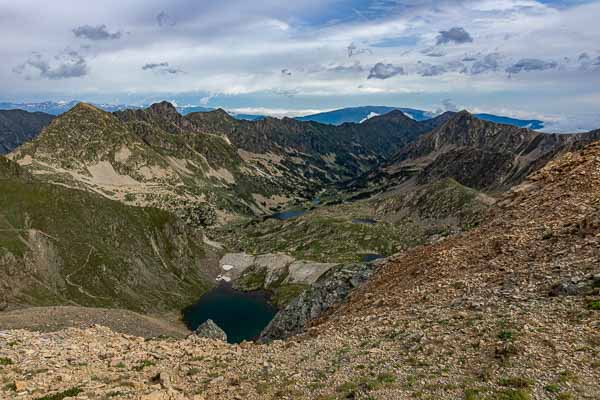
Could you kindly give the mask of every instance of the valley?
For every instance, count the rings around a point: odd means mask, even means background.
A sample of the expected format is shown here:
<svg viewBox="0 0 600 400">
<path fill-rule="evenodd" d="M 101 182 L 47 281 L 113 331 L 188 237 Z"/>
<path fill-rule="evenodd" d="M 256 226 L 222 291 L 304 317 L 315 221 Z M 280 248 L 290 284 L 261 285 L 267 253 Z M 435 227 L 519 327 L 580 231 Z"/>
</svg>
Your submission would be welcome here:
<svg viewBox="0 0 600 400">
<path fill-rule="evenodd" d="M 589 397 L 600 389 L 594 379 L 597 349 L 598 247 L 599 130 L 570 135 L 543 133 L 480 119 L 464 111 L 417 121 L 396 110 L 361 122 L 330 125 L 292 119 L 237 120 L 221 110 L 180 114 L 174 106 L 163 101 L 147 108 L 109 112 L 82 102 L 54 119 L 36 136 L 0 159 L 0 342 L 0 360 L 11 360 L 0 372 L 7 383 L 1 394 L 23 393 L 26 399 L 76 387 L 91 398 L 114 397 L 154 399 L 257 398 L 461 398 L 475 392 L 479 398 L 504 399 L 503 393 L 540 394 L 548 384 Z M 48 372 L 34 373 L 23 383 L 16 365 L 40 365 L 42 356 L 54 360 L 49 363 L 69 376 L 63 381 L 50 380 Z M 562 281 L 582 286 L 564 294 L 548 295 Z M 19 351 L 25 346 L 39 350 L 47 340 L 54 345 L 33 355 Z M 77 353 L 82 365 L 63 361 Z M 546 357 L 545 346 L 558 352 Z"/>
</svg>

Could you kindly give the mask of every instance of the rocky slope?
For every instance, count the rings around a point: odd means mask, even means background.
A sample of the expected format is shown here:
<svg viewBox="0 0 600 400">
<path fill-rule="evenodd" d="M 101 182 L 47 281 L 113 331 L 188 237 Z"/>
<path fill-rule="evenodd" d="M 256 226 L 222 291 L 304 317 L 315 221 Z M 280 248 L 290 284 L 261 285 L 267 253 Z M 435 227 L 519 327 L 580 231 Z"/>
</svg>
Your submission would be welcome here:
<svg viewBox="0 0 600 400">
<path fill-rule="evenodd" d="M 529 174 L 544 166 L 551 159 L 562 152 L 582 146 L 598 137 L 597 131 L 573 135 L 547 134 L 513 126 L 495 123 L 479 119 L 464 110 L 451 116 L 441 125 L 401 149 L 377 168 L 352 182 L 347 186 L 352 190 L 370 187 L 399 185 L 411 179 L 418 184 L 430 183 L 440 179 L 451 178 L 468 187 L 489 192 L 502 192 L 519 183 Z"/>
<path fill-rule="evenodd" d="M 128 110 L 110 114 L 90 105 L 81 103 L 55 119 L 41 135 L 12 153 L 10 157 L 46 181 L 96 192 L 108 198 L 139 206 L 150 206 L 177 211 L 183 214 L 201 214 L 200 222 L 214 221 L 215 210 L 220 222 L 242 215 L 256 215 L 290 202 L 310 198 L 323 186 L 356 176 L 373 167 L 389 153 L 442 122 L 437 120 L 418 123 L 398 112 L 370 120 L 363 124 L 348 124 L 336 127 L 287 119 L 280 120 L 271 118 L 259 121 L 237 121 L 221 110 L 204 113 L 192 113 L 184 118 L 170 103 L 162 102 L 142 110 Z M 183 215 L 189 220 L 195 216 Z"/>
<path fill-rule="evenodd" d="M 143 119 L 123 122 L 114 115 L 85 104 L 80 104 L 58 118 L 38 137 L 9 156 L 40 178 L 48 182 L 86 190 L 135 206 L 151 206 L 179 212 L 187 219 L 196 219 L 210 223 L 215 219 L 211 217 L 215 209 L 224 220 L 233 213 L 250 214 L 260 211 L 258 198 L 268 202 L 271 195 L 276 196 L 274 202 L 281 201 L 275 194 L 284 191 L 285 195 L 294 196 L 295 189 L 284 190 L 285 179 L 277 180 L 254 165 L 245 162 L 223 136 L 190 132 L 175 134 L 165 131 L 161 127 L 175 131 L 181 116 L 160 104 L 147 111 L 141 110 L 132 114 L 145 116 L 151 123 Z M 170 121 L 174 114 L 176 122 Z M 288 200 L 283 194 L 280 199 Z"/>
<path fill-rule="evenodd" d="M 304 335 L 266 345 L 247 343 L 236 345 L 192 337 L 184 340 L 145 340 L 118 334 L 104 328 L 72 329 L 50 335 L 11 330 L 0 334 L 0 363 L 4 381 L 3 396 L 28 399 L 50 394 L 77 394 L 89 398 L 115 397 L 149 399 L 268 399 L 272 398 L 341 399 L 394 399 L 423 398 L 507 400 L 512 399 L 595 399 L 600 392 L 598 377 L 600 286 L 600 143 L 585 146 L 579 153 L 567 153 L 547 165 L 505 196 L 487 223 L 447 240 L 406 251 L 384 262 L 366 283 L 351 292 L 345 304 L 329 309 L 321 320 L 312 322 Z"/>
<path fill-rule="evenodd" d="M 54 116 L 39 112 L 31 113 L 20 110 L 0 110 L 0 155 L 8 153 L 22 144 L 38 136 L 43 128 L 50 124 Z"/>
<path fill-rule="evenodd" d="M 70 328 L 79 328 L 83 329 L 96 324 L 108 327 L 115 332 L 143 337 L 148 339 L 162 336 L 178 338 L 186 338 L 191 332 L 181 323 L 174 323 L 164 319 L 164 316 L 154 317 L 133 312 L 128 310 L 71 306 L 50 306 L 48 307 L 36 307 L 0 312 L 0 326 L 3 330 L 18 329 L 25 329 L 40 332 L 55 332 Z"/>
<path fill-rule="evenodd" d="M 131 207 L 105 198 L 96 194 L 45 183 L 30 175 L 16 164 L 4 158 L 0 158 L 0 276 L 0 303 L 7 307 L 58 305 L 59 304 L 119 308 L 148 312 L 164 312 L 178 310 L 194 301 L 212 285 L 218 269 L 217 259 L 210 248 L 203 243 L 202 233 L 189 228 L 172 214 L 158 209 Z"/>
</svg>

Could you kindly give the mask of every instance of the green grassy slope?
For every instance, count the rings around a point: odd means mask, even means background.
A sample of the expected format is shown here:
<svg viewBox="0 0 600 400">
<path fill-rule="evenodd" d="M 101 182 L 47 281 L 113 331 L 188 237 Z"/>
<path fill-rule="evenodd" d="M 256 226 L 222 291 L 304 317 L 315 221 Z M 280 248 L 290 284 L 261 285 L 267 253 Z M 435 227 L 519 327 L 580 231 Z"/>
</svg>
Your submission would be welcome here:
<svg viewBox="0 0 600 400">
<path fill-rule="evenodd" d="M 411 187 L 399 192 L 388 192 L 368 200 L 355 201 L 339 204 L 335 201 L 318 207 L 295 219 L 283 221 L 272 219 L 233 224 L 214 230 L 213 235 L 228 244 L 229 248 L 254 254 L 284 252 L 297 258 L 325 262 L 359 262 L 365 254 L 378 254 L 387 256 L 432 240 L 437 240 L 450 234 L 468 230 L 477 225 L 485 214 L 492 199 L 451 179 L 445 179 L 427 185 Z"/>
<path fill-rule="evenodd" d="M 177 309 L 195 300 L 211 285 L 210 256 L 203 247 L 201 235 L 185 227 L 170 213 L 156 209 L 131 207 L 90 193 L 24 179 L 18 176 L 22 170 L 4 159 L 0 159 L 0 273 L 3 277 L 0 286 L 2 295 L 9 304 L 43 305 L 64 304 L 125 308 L 138 311 L 165 311 Z"/>
</svg>

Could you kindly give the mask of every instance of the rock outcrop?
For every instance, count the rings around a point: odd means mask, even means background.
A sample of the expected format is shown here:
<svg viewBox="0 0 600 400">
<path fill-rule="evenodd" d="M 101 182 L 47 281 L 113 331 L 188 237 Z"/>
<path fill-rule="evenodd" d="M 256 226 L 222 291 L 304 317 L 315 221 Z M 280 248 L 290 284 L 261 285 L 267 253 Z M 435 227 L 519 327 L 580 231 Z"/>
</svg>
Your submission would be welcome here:
<svg viewBox="0 0 600 400">
<path fill-rule="evenodd" d="M 213 320 L 209 319 L 203 323 L 195 330 L 193 334 L 197 336 L 210 339 L 219 340 L 226 342 L 227 340 L 227 336 L 226 332 L 219 327 Z"/>
<path fill-rule="evenodd" d="M 262 332 L 259 341 L 266 342 L 277 339 L 284 339 L 302 332 L 314 321 L 327 313 L 331 308 L 344 302 L 347 298 L 351 291 L 359 287 L 367 281 L 374 271 L 378 263 L 342 265 L 332 269 L 322 276 L 313 285 L 309 287 L 278 313 L 266 328 Z"/>
</svg>

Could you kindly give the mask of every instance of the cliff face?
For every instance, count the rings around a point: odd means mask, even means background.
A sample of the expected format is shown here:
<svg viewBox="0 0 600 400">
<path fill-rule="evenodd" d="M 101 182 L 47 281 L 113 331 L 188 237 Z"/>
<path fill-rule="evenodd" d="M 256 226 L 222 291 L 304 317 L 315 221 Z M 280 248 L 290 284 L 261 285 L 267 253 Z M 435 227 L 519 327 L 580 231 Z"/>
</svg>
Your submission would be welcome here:
<svg viewBox="0 0 600 400">
<path fill-rule="evenodd" d="M 278 313 L 268 326 L 262 332 L 259 341 L 264 342 L 287 338 L 301 333 L 315 321 L 323 316 L 334 307 L 344 303 L 351 291 L 363 285 L 375 271 L 375 264 L 352 264 L 335 267 L 322 276 L 319 280 L 304 291 L 282 310 Z"/>
</svg>

